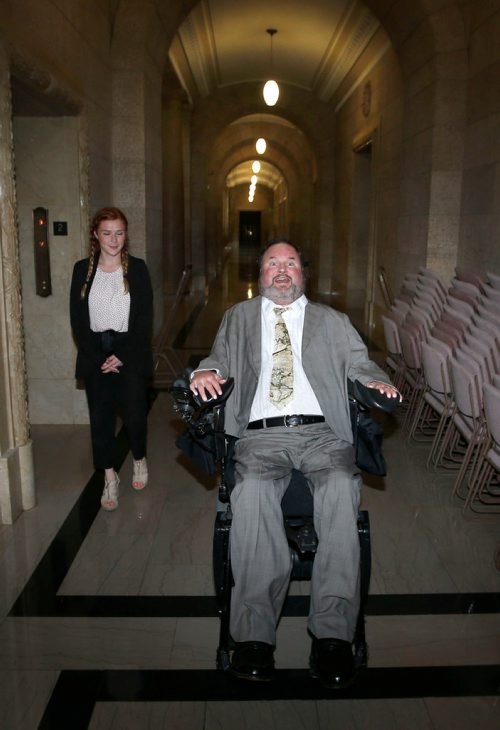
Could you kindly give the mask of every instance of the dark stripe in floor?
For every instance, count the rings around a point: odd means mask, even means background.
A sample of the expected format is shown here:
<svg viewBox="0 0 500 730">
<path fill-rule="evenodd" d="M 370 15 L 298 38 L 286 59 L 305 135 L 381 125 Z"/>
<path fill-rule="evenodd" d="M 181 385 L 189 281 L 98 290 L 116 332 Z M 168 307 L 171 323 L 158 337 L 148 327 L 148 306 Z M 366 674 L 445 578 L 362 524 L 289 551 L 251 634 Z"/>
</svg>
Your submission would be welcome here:
<svg viewBox="0 0 500 730">
<path fill-rule="evenodd" d="M 77 730 L 87 728 L 96 702 L 209 702 L 303 700 L 355 700 L 434 697 L 498 696 L 500 684 L 500 665 L 472 666 L 369 669 L 361 671 L 352 686 L 342 690 L 327 690 L 311 678 L 306 670 L 278 670 L 273 683 L 254 683 L 238 680 L 220 671 L 200 670 L 173 670 L 157 671 L 151 670 L 65 671 L 61 673 L 38 730 L 52 730 L 66 728 Z"/>
<path fill-rule="evenodd" d="M 23 592 L 11 610 L 9 616 L 78 617 L 216 617 L 218 613 L 215 596 L 59 596 L 47 591 L 38 592 L 32 585 L 32 589 Z M 467 614 L 471 615 L 500 613 L 500 595 L 496 593 L 469 594 L 416 594 L 394 595 L 372 595 L 368 597 L 365 614 L 369 616 Z M 309 598 L 305 596 L 289 596 L 285 603 L 283 615 L 289 617 L 301 617 L 309 615 Z"/>
</svg>

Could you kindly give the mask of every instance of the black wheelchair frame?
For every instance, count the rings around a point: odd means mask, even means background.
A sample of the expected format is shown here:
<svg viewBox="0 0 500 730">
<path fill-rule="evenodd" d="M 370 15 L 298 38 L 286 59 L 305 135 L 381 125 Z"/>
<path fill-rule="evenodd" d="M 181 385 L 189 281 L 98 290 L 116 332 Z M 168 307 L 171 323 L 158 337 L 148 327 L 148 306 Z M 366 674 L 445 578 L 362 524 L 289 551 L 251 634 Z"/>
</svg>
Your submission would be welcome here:
<svg viewBox="0 0 500 730">
<path fill-rule="evenodd" d="M 235 384 L 230 377 L 222 387 L 223 391 L 221 396 L 204 401 L 189 390 L 189 373 L 175 381 L 169 390 L 174 400 L 174 408 L 188 424 L 188 430 L 184 436 L 188 437 L 189 447 L 180 439 L 176 442 L 188 456 L 210 473 L 214 473 L 218 464 L 219 478 L 218 503 L 214 528 L 213 551 L 213 568 L 217 605 L 220 618 L 219 641 L 216 656 L 216 667 L 226 672 L 230 665 L 230 654 L 235 645 L 230 635 L 230 609 L 232 585 L 230 550 L 230 533 L 232 518 L 230 494 L 234 481 L 231 465 L 231 455 L 235 439 L 226 435 L 224 429 L 224 404 Z M 301 472 L 293 470 L 291 480 L 282 501 L 284 523 L 292 558 L 291 580 L 310 580 L 318 541 L 313 522 L 313 499 L 311 489 Z M 360 547 L 360 606 L 353 644 L 354 660 L 356 670 L 367 667 L 368 651 L 365 632 L 365 608 L 368 595 L 371 571 L 371 549 L 369 515 L 367 511 L 359 510 L 357 525 Z M 384 398 L 378 395 L 369 406 L 350 395 L 353 407 L 359 405 L 366 411 L 374 405 L 390 412 L 394 406 L 384 406 Z M 207 469 L 207 453 L 211 463 Z"/>
</svg>

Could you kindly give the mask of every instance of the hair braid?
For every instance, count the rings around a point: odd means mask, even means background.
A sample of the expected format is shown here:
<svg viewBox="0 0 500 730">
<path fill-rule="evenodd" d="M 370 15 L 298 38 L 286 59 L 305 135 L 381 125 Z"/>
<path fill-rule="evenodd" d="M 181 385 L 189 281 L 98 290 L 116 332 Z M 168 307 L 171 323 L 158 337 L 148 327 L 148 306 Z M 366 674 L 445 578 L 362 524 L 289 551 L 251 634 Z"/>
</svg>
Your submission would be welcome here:
<svg viewBox="0 0 500 730">
<path fill-rule="evenodd" d="M 81 290 L 80 296 L 82 300 L 84 299 L 86 294 L 89 282 L 93 272 L 95 259 L 95 255 L 98 249 L 98 244 L 95 240 L 91 240 L 90 249 L 89 263 L 85 282 Z"/>
<path fill-rule="evenodd" d="M 129 292 L 128 269 L 129 263 L 128 240 L 128 236 L 121 251 L 121 262 L 123 274 L 124 290 L 125 294 Z"/>
</svg>

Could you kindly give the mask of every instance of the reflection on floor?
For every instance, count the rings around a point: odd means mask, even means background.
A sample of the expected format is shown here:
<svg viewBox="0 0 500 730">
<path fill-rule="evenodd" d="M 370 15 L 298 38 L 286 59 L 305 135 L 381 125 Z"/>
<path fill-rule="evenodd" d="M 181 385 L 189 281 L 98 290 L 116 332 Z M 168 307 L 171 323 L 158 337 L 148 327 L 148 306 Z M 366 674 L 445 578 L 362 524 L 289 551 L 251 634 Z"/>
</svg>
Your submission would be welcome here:
<svg viewBox="0 0 500 730">
<path fill-rule="evenodd" d="M 494 553 L 499 537 L 500 518 L 466 518 L 451 497 L 452 474 L 427 471 L 425 445 L 406 442 L 395 418 L 386 423 L 385 453 L 390 471 L 385 480 L 366 480 L 362 506 L 370 512 L 373 558 L 371 592 L 367 609 L 367 633 L 370 649 L 369 667 L 351 689 L 331 695 L 307 677 L 308 640 L 304 629 L 308 586 L 294 584 L 293 597 L 279 626 L 277 654 L 278 678 L 271 686 L 256 686 L 235 680 L 215 670 L 218 623 L 211 576 L 211 547 L 216 495 L 216 481 L 196 471 L 177 451 L 173 441 L 182 428 L 166 393 L 157 394 L 150 413 L 149 455 L 151 482 L 142 494 L 126 487 L 132 468 L 125 439 L 121 444 L 123 462 L 120 507 L 114 514 L 99 510 L 101 479 L 92 472 L 88 427 L 47 426 L 33 428 L 39 506 L 23 514 L 14 526 L 0 526 L 0 614 L 0 728 L 8 730 L 43 728 L 117 730 L 153 728 L 188 730 L 256 728 L 323 730 L 332 728 L 465 730 L 476 726 L 486 730 L 500 727 L 500 577 L 494 566 Z M 223 309 L 229 302 L 256 294 L 253 280 L 240 281 L 236 292 L 225 278 L 207 307 L 187 301 L 180 321 L 178 341 L 185 359 L 208 350 Z"/>
</svg>

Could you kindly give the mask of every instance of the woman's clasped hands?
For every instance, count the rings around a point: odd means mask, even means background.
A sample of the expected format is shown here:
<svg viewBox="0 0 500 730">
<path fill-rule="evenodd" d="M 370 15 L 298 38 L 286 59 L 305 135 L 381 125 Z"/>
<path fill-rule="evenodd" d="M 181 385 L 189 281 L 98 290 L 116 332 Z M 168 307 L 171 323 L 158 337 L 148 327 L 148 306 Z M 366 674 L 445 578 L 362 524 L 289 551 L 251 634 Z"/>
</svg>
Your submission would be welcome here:
<svg viewBox="0 0 500 730">
<path fill-rule="evenodd" d="M 120 367 L 124 364 L 114 355 L 110 355 L 101 366 L 101 371 L 105 374 L 113 372 L 114 373 L 118 373 Z"/>
</svg>

